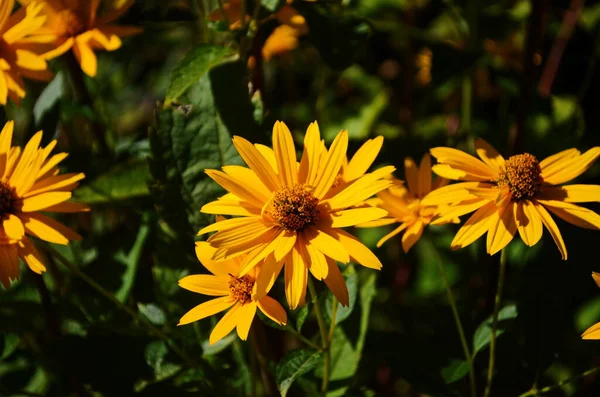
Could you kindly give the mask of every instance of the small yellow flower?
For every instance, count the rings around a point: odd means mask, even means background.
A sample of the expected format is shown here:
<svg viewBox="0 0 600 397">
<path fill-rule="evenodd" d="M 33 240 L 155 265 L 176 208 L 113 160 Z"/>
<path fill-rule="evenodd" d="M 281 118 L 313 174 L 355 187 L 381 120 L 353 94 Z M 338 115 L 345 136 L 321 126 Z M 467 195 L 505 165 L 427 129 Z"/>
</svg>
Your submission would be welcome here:
<svg viewBox="0 0 600 397">
<path fill-rule="evenodd" d="M 11 146 L 14 122 L 10 121 L 4 127 L 0 136 L 0 282 L 8 289 L 11 280 L 17 279 L 19 275 L 19 257 L 37 274 L 46 271 L 38 252 L 27 236 L 27 234 L 52 243 L 66 245 L 71 240 L 80 240 L 81 236 L 50 217 L 39 212 L 76 212 L 90 210 L 84 205 L 68 201 L 71 197 L 71 192 L 84 177 L 83 173 L 59 175 L 58 164 L 67 156 L 66 152 L 49 156 L 57 141 L 53 141 L 45 147 L 39 148 L 42 137 L 42 131 L 35 134 L 23 149 Z"/>
<path fill-rule="evenodd" d="M 227 335 L 235 328 L 238 335 L 242 340 L 246 340 L 257 309 L 261 310 L 268 318 L 281 325 L 285 325 L 287 321 L 287 315 L 282 306 L 274 299 L 268 296 L 264 296 L 259 299 L 253 298 L 253 293 L 256 289 L 257 275 L 260 265 L 254 268 L 244 275 L 240 275 L 242 261 L 241 257 L 233 258 L 216 263 L 212 258 L 217 250 L 205 242 L 196 242 L 196 252 L 199 262 L 213 274 L 191 275 L 183 278 L 178 282 L 181 287 L 193 292 L 216 297 L 193 308 L 182 317 L 178 325 L 184 325 L 208 317 L 225 310 L 230 309 L 217 324 L 210 335 L 208 342 L 212 345 Z M 272 283 L 265 288 L 271 289 Z"/>
<path fill-rule="evenodd" d="M 61 55 L 71 48 L 84 73 L 93 78 L 97 72 L 97 60 L 94 50 L 101 49 L 108 51 L 113 51 L 121 47 L 122 43 L 120 37 L 139 33 L 141 28 L 126 26 L 118 26 L 112 23 L 127 11 L 135 0 L 73 0 L 69 1 L 45 0 L 37 0 L 43 7 L 42 14 L 47 17 L 45 25 L 35 32 L 37 43 L 45 43 L 48 50 L 43 56 L 48 59 Z M 32 0 L 18 0 L 21 4 L 26 5 L 35 2 Z M 101 7 L 103 14 L 98 16 L 98 11 Z"/>
<path fill-rule="evenodd" d="M 587 329 L 582 335 L 582 339 L 591 339 L 596 340 L 600 339 L 600 323 L 597 323 Z M 596 284 L 600 287 L 600 273 L 594 272 L 592 272 L 592 276 Z"/>
<path fill-rule="evenodd" d="M 378 248 L 391 238 L 404 231 L 401 242 L 404 252 L 408 252 L 413 245 L 419 240 L 425 227 L 430 223 L 438 211 L 438 206 L 426 206 L 422 204 L 421 199 L 433 190 L 445 186 L 449 181 L 444 178 L 437 178 L 432 183 L 431 162 L 430 154 L 424 154 L 419 167 L 410 156 L 404 160 L 405 172 L 408 188 L 404 186 L 403 182 L 393 178 L 393 186 L 379 193 L 377 198 L 368 200 L 368 204 L 385 209 L 390 214 L 386 217 L 357 227 L 373 227 L 401 223 L 398 227 L 378 241 L 377 246 Z"/>
<path fill-rule="evenodd" d="M 44 23 L 46 19 L 41 13 L 42 6 L 34 2 L 11 15 L 15 2 L 14 0 L 1 0 L 0 5 L 0 104 L 5 106 L 9 97 L 13 102 L 19 103 L 21 98 L 25 97 L 25 85 L 22 77 L 38 80 L 49 80 L 52 75 L 48 70 L 46 60 L 35 51 L 35 42 L 30 35 L 40 28 Z"/>
<path fill-rule="evenodd" d="M 569 149 L 550 156 L 540 162 L 535 156 L 525 153 L 512 156 L 505 160 L 495 149 L 482 139 L 477 139 L 474 145 L 480 160 L 457 149 L 441 147 L 431 149 L 431 154 L 440 162 L 432 168 L 438 175 L 451 179 L 465 181 L 433 191 L 422 202 L 426 205 L 438 205 L 461 201 L 458 205 L 450 206 L 439 220 L 445 220 L 476 211 L 459 231 L 450 245 L 454 250 L 467 246 L 487 232 L 487 252 L 492 256 L 507 245 L 518 231 L 524 243 L 529 246 L 535 245 L 541 238 L 544 226 L 548 229 L 561 253 L 562 259 L 567 259 L 567 251 L 560 231 L 549 212 L 576 226 L 596 230 L 600 229 L 600 216 L 588 209 L 572 203 L 600 202 L 600 186 L 582 184 L 558 186 L 577 177 L 586 171 L 600 155 L 600 147 L 594 147 L 582 154 L 577 149 Z"/>
<path fill-rule="evenodd" d="M 388 214 L 385 210 L 377 208 L 352 208 L 392 184 L 383 178 L 394 171 L 394 167 L 388 166 L 364 175 L 332 194 L 333 187 L 346 156 L 348 141 L 348 131 L 340 132 L 327 151 L 324 146 L 317 123 L 311 123 L 306 133 L 301 161 L 297 162 L 295 145 L 291 133 L 284 123 L 276 121 L 273 131 L 273 149 L 262 145 L 254 145 L 239 136 L 234 137 L 233 143 L 249 168 L 237 166 L 224 166 L 221 171 L 207 169 L 206 174 L 231 193 L 202 207 L 201 212 L 237 216 L 206 227 L 199 234 L 215 232 L 207 241 L 217 249 L 214 260 L 226 259 L 248 251 L 240 274 L 244 275 L 268 256 L 275 258 L 264 263 L 258 278 L 275 279 L 285 263 L 285 282 L 286 296 L 291 310 L 304 303 L 309 270 L 317 280 L 323 280 L 342 304 L 348 304 L 348 291 L 336 261 L 346 264 L 351 260 L 370 268 L 381 269 L 381 262 L 366 246 L 341 228 L 378 219 Z M 259 298 L 267 292 L 259 289 Z M 356 164 L 358 169 L 363 169 L 362 164 Z"/>
</svg>

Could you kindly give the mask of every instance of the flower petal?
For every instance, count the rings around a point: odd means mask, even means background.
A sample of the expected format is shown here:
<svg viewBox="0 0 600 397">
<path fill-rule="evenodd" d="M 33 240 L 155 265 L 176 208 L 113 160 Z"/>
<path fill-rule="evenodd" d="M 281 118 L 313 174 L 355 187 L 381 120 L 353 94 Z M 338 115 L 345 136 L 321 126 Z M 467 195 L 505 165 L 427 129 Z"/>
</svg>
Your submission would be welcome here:
<svg viewBox="0 0 600 397">
<path fill-rule="evenodd" d="M 32 212 L 46 209 L 47 208 L 66 201 L 71 198 L 72 194 L 71 192 L 47 192 L 34 196 L 23 199 L 23 204 L 21 208 L 21 212 Z"/>
<path fill-rule="evenodd" d="M 522 240 L 528 246 L 533 246 L 541 239 L 543 232 L 543 227 L 541 219 L 532 202 L 528 200 L 518 202 L 515 214 L 515 221 Z"/>
<path fill-rule="evenodd" d="M 346 232 L 340 229 L 333 229 L 327 231 L 337 239 L 349 254 L 352 261 L 360 264 L 366 267 L 378 270 L 382 269 L 382 264 L 375 254 L 366 246 L 360 242 L 357 238 Z"/>
<path fill-rule="evenodd" d="M 490 255 L 494 255 L 509 244 L 517 231 L 517 227 L 514 214 L 516 203 L 510 201 L 504 208 L 498 210 L 498 216 L 494 217 L 494 221 L 489 228 L 486 244 L 487 246 L 487 251 Z"/>
<path fill-rule="evenodd" d="M 242 306 L 240 303 L 236 303 L 220 320 L 215 327 L 211 333 L 209 337 L 209 343 L 211 346 L 229 334 L 236 326 L 238 324 L 239 318 L 238 314 Z"/>
<path fill-rule="evenodd" d="M 473 194 L 469 193 L 468 189 L 480 187 L 480 182 L 463 182 L 442 187 L 431 192 L 424 197 L 421 201 L 421 205 L 426 206 L 436 206 L 441 204 L 458 203 L 465 200 L 476 198 Z"/>
<path fill-rule="evenodd" d="M 239 337 L 243 340 L 247 340 L 250 328 L 257 310 L 257 306 L 256 302 L 250 302 L 241 306 L 237 314 L 237 323 L 236 330 Z"/>
<path fill-rule="evenodd" d="M 403 235 L 401 240 L 403 249 L 406 254 L 414 244 L 418 241 L 421 236 L 424 229 L 423 222 L 419 219 L 418 219 L 408 227 Z"/>
<path fill-rule="evenodd" d="M 339 133 L 334 140 L 330 148 L 322 162 L 319 175 L 316 182 L 316 186 L 314 192 L 314 196 L 320 199 L 324 197 L 334 182 L 345 159 L 348 145 L 348 132 L 344 130 Z"/>
<path fill-rule="evenodd" d="M 574 158 L 556 171 L 557 172 L 552 173 L 542 170 L 542 176 L 545 182 L 550 184 L 557 185 L 564 183 L 573 179 L 585 172 L 597 159 L 600 155 L 600 147 L 597 146 L 590 149 L 581 155 Z"/>
<path fill-rule="evenodd" d="M 189 275 L 179 280 L 179 286 L 190 291 L 211 296 L 228 296 L 230 292 L 229 286 L 230 276 L 218 276 L 201 274 L 203 275 Z"/>
<path fill-rule="evenodd" d="M 269 162 L 260 152 L 257 148 L 244 138 L 237 136 L 233 136 L 233 143 L 238 152 L 245 162 L 256 174 L 269 190 L 276 191 L 281 185 L 277 177 L 277 174 Z"/>
<path fill-rule="evenodd" d="M 540 199 L 549 200 L 558 200 L 571 203 L 592 202 L 600 202 L 600 185 L 577 184 L 571 185 L 556 187 L 551 187 L 547 186 L 543 188 L 539 197 Z"/>
<path fill-rule="evenodd" d="M 342 263 L 348 263 L 349 259 L 349 254 L 345 246 L 325 231 L 312 227 L 307 228 L 304 233 L 307 244 L 310 244 L 327 256 Z M 332 230 L 331 233 L 335 233 Z"/>
<path fill-rule="evenodd" d="M 8 237 L 14 240 L 19 240 L 23 237 L 25 233 L 25 228 L 20 218 L 13 214 L 8 214 L 2 221 L 2 228 Z"/>
<path fill-rule="evenodd" d="M 477 155 L 489 166 L 495 171 L 493 172 L 499 173 L 502 167 L 504 166 L 505 160 L 491 145 L 481 138 L 475 139 L 474 145 L 476 149 Z"/>
<path fill-rule="evenodd" d="M 416 195 L 418 191 L 419 187 L 419 172 L 416 164 L 411 157 L 406 157 L 404 160 L 405 177 L 408 188 L 412 193 Z"/>
<path fill-rule="evenodd" d="M 427 153 L 422 157 L 418 172 L 419 176 L 418 190 L 417 194 L 419 198 L 423 197 L 431 191 L 432 180 L 431 161 L 431 156 Z"/>
<path fill-rule="evenodd" d="M 328 272 L 328 276 L 324 280 L 327 286 L 339 302 L 344 306 L 349 307 L 349 294 L 346 283 L 340 270 L 336 262 L 330 258 L 326 258 L 329 269 Z"/>
<path fill-rule="evenodd" d="M 292 186 L 297 183 L 298 172 L 295 147 L 291 133 L 287 126 L 282 122 L 277 121 L 274 126 L 272 138 L 273 142 L 273 148 L 277 162 L 280 178 L 282 183 L 287 186 Z"/>
<path fill-rule="evenodd" d="M 600 339 L 600 323 L 597 323 L 587 329 L 582 335 L 582 339 L 591 340 L 596 340 Z"/>
<path fill-rule="evenodd" d="M 534 207 L 539 214 L 543 223 L 550 233 L 560 252 L 563 260 L 567 260 L 567 250 L 564 242 L 562 236 L 558 227 L 550 215 L 544 207 L 544 206 L 537 202 L 538 201 L 533 201 Z"/>
<path fill-rule="evenodd" d="M 189 311 L 180 319 L 178 325 L 182 325 L 197 321 L 207 317 L 211 316 L 224 310 L 232 306 L 235 302 L 228 296 L 224 296 L 222 297 L 216 298 L 200 304 Z"/>
<path fill-rule="evenodd" d="M 389 214 L 385 209 L 370 207 L 364 208 L 355 208 L 341 211 L 331 214 L 332 218 L 332 222 L 331 227 L 336 228 L 348 227 L 382 218 Z"/>
<path fill-rule="evenodd" d="M 408 227 L 408 223 L 403 223 L 400 225 L 391 232 L 387 234 L 378 241 L 376 245 L 378 248 L 380 247 L 386 242 L 393 237 L 397 235 L 403 231 L 404 229 Z"/>
<path fill-rule="evenodd" d="M 349 162 L 344 174 L 345 181 L 352 181 L 364 175 L 375 160 L 381 149 L 384 140 L 382 136 L 375 137 L 377 138 L 367 140 L 355 154 Z"/>
<path fill-rule="evenodd" d="M 10 286 L 10 281 L 18 279 L 19 273 L 19 265 L 17 251 L 17 244 L 0 244 L 0 281 L 7 290 Z"/>
<path fill-rule="evenodd" d="M 299 251 L 295 246 L 294 249 L 289 253 L 285 263 L 284 275 L 286 299 L 291 310 L 296 309 L 301 304 L 302 296 L 304 295 L 306 288 L 308 273 L 307 265 L 303 261 Z"/>
<path fill-rule="evenodd" d="M 496 206 L 494 202 L 488 202 L 474 213 L 461 228 L 456 235 L 451 243 L 451 248 L 454 250 L 465 247 L 472 243 L 488 231 L 493 222 L 498 215 Z"/>
<path fill-rule="evenodd" d="M 320 160 L 323 153 L 323 145 L 320 136 L 319 128 L 317 122 L 315 121 L 308 126 L 304 140 L 304 148 L 298 172 L 299 176 L 298 178 L 300 183 L 304 183 L 310 186 L 315 186 L 320 170 Z"/>
<path fill-rule="evenodd" d="M 392 166 L 387 166 L 379 169 L 375 172 L 367 174 L 352 183 L 334 196 L 322 202 L 331 211 L 341 210 L 355 205 L 384 190 L 394 183 L 390 180 L 381 180 L 381 178 L 392 173 L 396 169 Z"/>
<path fill-rule="evenodd" d="M 458 177 L 451 175 L 441 174 L 436 170 L 441 169 L 445 169 L 445 167 L 434 166 L 433 169 L 438 175 L 451 179 L 455 179 L 471 181 L 487 181 L 496 179 L 497 175 L 494 169 L 478 159 L 460 150 L 446 147 L 438 147 L 430 149 L 432 156 L 436 158 L 439 163 L 449 166 L 454 170 L 461 173 Z"/>
<path fill-rule="evenodd" d="M 40 274 L 46 270 L 39 253 L 31 241 L 26 237 L 18 242 L 17 246 L 17 250 L 18 254 L 25 262 L 34 273 Z"/>
<path fill-rule="evenodd" d="M 574 204 L 566 203 L 561 201 L 547 200 L 537 200 L 540 204 L 544 206 L 553 213 L 562 219 L 576 226 L 588 229 L 596 230 L 600 230 L 600 215 L 586 208 Z"/>
<path fill-rule="evenodd" d="M 284 309 L 280 303 L 274 299 L 268 296 L 265 296 L 257 302 L 258 308 L 270 319 L 280 325 L 286 325 L 287 321 L 287 315 Z"/>
</svg>

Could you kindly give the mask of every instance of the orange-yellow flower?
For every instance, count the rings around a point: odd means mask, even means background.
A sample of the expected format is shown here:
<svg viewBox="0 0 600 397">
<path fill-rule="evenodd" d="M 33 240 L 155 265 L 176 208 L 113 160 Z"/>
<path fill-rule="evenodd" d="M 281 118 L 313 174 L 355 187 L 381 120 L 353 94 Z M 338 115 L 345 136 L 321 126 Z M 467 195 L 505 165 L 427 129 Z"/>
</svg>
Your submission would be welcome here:
<svg viewBox="0 0 600 397">
<path fill-rule="evenodd" d="M 597 340 L 600 339 L 600 323 L 597 323 L 587 329 L 582 335 L 582 339 L 593 339 Z M 592 276 L 596 284 L 600 287 L 600 273 L 594 272 L 592 272 Z"/>
<path fill-rule="evenodd" d="M 291 133 L 284 123 L 276 122 L 273 131 L 273 149 L 262 145 L 254 145 L 239 136 L 234 137 L 233 143 L 249 168 L 237 166 L 224 166 L 221 171 L 207 169 L 206 174 L 231 193 L 202 207 L 201 212 L 237 216 L 208 226 L 198 234 L 215 232 L 207 241 L 217 249 L 214 260 L 224 259 L 248 252 L 239 274 L 243 275 L 266 258 L 272 256 L 275 260 L 266 260 L 258 276 L 268 280 L 275 279 L 285 263 L 285 282 L 286 296 L 291 309 L 303 304 L 309 270 L 317 280 L 323 280 L 342 304 L 348 304 L 348 292 L 336 261 L 346 264 L 351 260 L 370 268 L 380 269 L 382 265 L 378 258 L 356 238 L 341 229 L 387 216 L 387 211 L 377 208 L 352 208 L 392 184 L 383 178 L 394 171 L 394 167 L 388 166 L 362 176 L 331 194 L 332 189 L 346 156 L 348 141 L 348 131 L 341 131 L 326 151 L 316 122 L 309 126 L 305 137 L 303 154 L 299 164 L 296 158 L 296 149 Z M 264 296 L 267 292 L 260 288 L 257 295 Z M 260 282 L 259 287 L 268 283 Z"/>
<path fill-rule="evenodd" d="M 127 11 L 135 0 L 72 0 L 68 1 L 56 0 L 37 0 L 43 7 L 42 14 L 47 17 L 44 26 L 36 31 L 37 43 L 44 43 L 47 51 L 44 55 L 47 59 L 60 55 L 71 49 L 82 69 L 88 76 L 93 77 L 97 74 L 97 60 L 94 50 L 113 51 L 121 47 L 122 43 L 120 37 L 139 33 L 140 29 L 136 27 L 114 25 L 113 22 Z M 35 2 L 32 0 L 18 0 L 21 4 L 25 5 Z M 98 15 L 99 8 L 103 11 L 102 15 Z"/>
<path fill-rule="evenodd" d="M 440 162 L 432 168 L 440 176 L 464 182 L 447 186 L 432 192 L 422 201 L 426 205 L 436 205 L 462 201 L 459 205 L 449 207 L 439 220 L 445 220 L 476 211 L 456 235 L 450 246 L 454 249 L 465 247 L 487 232 L 487 252 L 492 255 L 504 248 L 518 231 L 524 243 L 529 246 L 535 245 L 541 238 L 544 226 L 548 229 L 564 259 L 567 259 L 567 250 L 559 229 L 548 211 L 568 222 L 580 227 L 596 230 L 600 229 L 600 216 L 588 209 L 572 203 L 600 202 L 600 186 L 582 184 L 558 186 L 577 177 L 586 171 L 600 155 L 600 147 L 594 147 L 582 154 L 576 149 L 569 149 L 550 156 L 540 162 L 536 157 L 528 153 L 518 154 L 505 159 L 485 141 L 478 139 L 474 144 L 480 160 L 457 149 L 441 147 L 431 149 L 431 154 Z"/>
<path fill-rule="evenodd" d="M 261 310 L 268 318 L 281 325 L 285 325 L 287 321 L 287 315 L 282 306 L 274 299 L 268 296 L 264 296 L 258 299 L 253 296 L 259 267 L 252 268 L 246 275 L 240 275 L 242 257 L 233 258 L 216 263 L 212 258 L 217 250 L 205 242 L 196 242 L 196 253 L 199 260 L 205 268 L 209 270 L 211 274 L 194 275 L 186 276 L 178 282 L 180 286 L 193 292 L 216 297 L 193 308 L 182 317 L 178 325 L 184 325 L 208 317 L 225 310 L 230 309 L 217 324 L 211 333 L 209 339 L 211 345 L 223 338 L 235 328 L 238 335 L 242 340 L 246 340 L 257 309 Z M 271 289 L 272 284 L 266 288 Z"/>
<path fill-rule="evenodd" d="M 23 77 L 39 80 L 50 80 L 51 74 L 47 68 L 46 60 L 42 57 L 32 47 L 32 39 L 30 35 L 40 28 L 46 20 L 45 16 L 41 15 L 42 5 L 33 2 L 27 7 L 19 10 L 11 15 L 15 3 L 14 0 L 1 0 L 0 5 L 0 105 L 6 105 L 8 97 L 17 103 L 26 95 Z"/>
<path fill-rule="evenodd" d="M 52 243 L 67 245 L 70 240 L 80 240 L 81 236 L 53 219 L 39 212 L 74 212 L 90 210 L 85 205 L 66 201 L 71 198 L 72 191 L 84 177 L 83 173 L 59 175 L 58 164 L 67 156 L 66 152 L 49 156 L 56 143 L 55 139 L 45 147 L 40 147 L 42 132 L 35 133 L 22 151 L 20 147 L 11 147 L 14 122 L 10 121 L 4 127 L 0 136 L 0 282 L 8 289 L 11 280 L 17 279 L 19 275 L 19 257 L 37 274 L 46 271 L 38 252 L 27 236 L 27 234 Z"/>
<path fill-rule="evenodd" d="M 390 214 L 386 217 L 357 227 L 373 227 L 399 223 L 401 224 L 378 241 L 377 246 L 378 248 L 391 238 L 404 231 L 401 242 L 404 252 L 408 252 L 413 245 L 419 240 L 425 227 L 429 224 L 438 212 L 438 206 L 426 206 L 422 204 L 421 199 L 432 191 L 448 184 L 448 179 L 438 177 L 432 183 L 431 162 L 430 154 L 424 154 L 419 167 L 411 157 L 405 158 L 405 176 L 409 188 L 405 187 L 403 182 L 393 178 L 393 186 L 379 193 L 377 198 L 368 200 L 368 204 L 385 209 Z"/>
</svg>

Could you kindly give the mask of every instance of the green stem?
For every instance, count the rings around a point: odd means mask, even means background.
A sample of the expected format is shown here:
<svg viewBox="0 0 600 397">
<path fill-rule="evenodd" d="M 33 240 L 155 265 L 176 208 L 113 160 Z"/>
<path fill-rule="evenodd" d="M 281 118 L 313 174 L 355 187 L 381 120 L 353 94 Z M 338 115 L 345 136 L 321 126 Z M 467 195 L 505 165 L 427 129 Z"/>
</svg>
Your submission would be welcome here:
<svg viewBox="0 0 600 397">
<path fill-rule="evenodd" d="M 336 298 L 334 297 L 333 299 L 331 315 L 331 322 L 328 337 L 328 345 L 330 345 L 332 341 L 337 321 L 337 312 L 339 304 Z"/>
<path fill-rule="evenodd" d="M 488 397 L 490 394 L 493 381 L 496 349 L 496 342 L 498 323 L 498 316 L 500 309 L 506 268 L 507 256 L 507 249 L 503 248 L 501 254 L 500 261 L 500 265 L 497 288 L 495 296 L 495 300 L 490 341 L 490 348 L 487 377 L 487 382 L 484 394 L 484 397 Z"/>
<path fill-rule="evenodd" d="M 519 397 L 523 397 L 536 396 L 540 394 L 544 394 L 559 388 L 567 384 L 590 375 L 600 372 L 600 366 L 595 368 L 591 369 L 573 377 L 564 380 L 554 385 L 543 387 L 545 388 L 538 389 L 534 387 L 530 390 L 520 395 Z"/>
<path fill-rule="evenodd" d="M 327 390 L 329 381 L 330 369 L 330 353 L 327 330 L 326 329 L 326 325 L 322 311 L 318 301 L 316 291 L 312 280 L 309 276 L 308 281 L 308 286 L 312 299 L 313 305 L 315 309 L 315 313 L 317 320 L 321 336 L 322 344 L 322 349 L 324 353 L 325 357 L 325 363 L 324 367 L 323 380 L 321 388 L 321 395 L 325 397 Z"/>
<path fill-rule="evenodd" d="M 230 25 L 229 20 L 225 11 L 223 3 L 223 0 L 218 0 L 218 6 L 223 18 L 223 20 L 227 26 L 228 30 L 229 30 Z M 243 16 L 242 17 L 243 19 Z"/>
<path fill-rule="evenodd" d="M 68 261 L 68 260 L 52 247 L 46 245 L 46 250 L 55 258 L 59 260 L 62 264 L 91 287 L 116 305 L 121 310 L 131 316 L 134 320 L 138 321 L 142 324 L 153 334 L 157 337 L 165 341 L 172 349 L 179 356 L 191 367 L 195 367 L 194 363 L 179 346 L 172 342 L 168 335 L 167 335 L 161 330 L 157 328 L 148 320 L 139 315 L 136 311 L 121 302 L 110 292 L 106 290 L 94 280 L 83 272 L 76 266 Z"/>
<path fill-rule="evenodd" d="M 290 326 L 288 326 L 284 329 L 288 332 L 293 335 L 301 341 L 307 345 L 317 350 L 321 351 L 322 347 L 311 341 L 307 338 L 302 335 L 293 328 Z"/>
<path fill-rule="evenodd" d="M 456 303 L 452 291 L 443 263 L 436 250 L 437 259 L 444 283 L 447 294 L 448 300 L 450 304 L 463 351 L 465 358 L 469 367 L 469 374 L 470 392 L 472 397 L 476 397 L 476 387 L 475 378 L 473 357 L 470 350 L 460 318 Z"/>
</svg>

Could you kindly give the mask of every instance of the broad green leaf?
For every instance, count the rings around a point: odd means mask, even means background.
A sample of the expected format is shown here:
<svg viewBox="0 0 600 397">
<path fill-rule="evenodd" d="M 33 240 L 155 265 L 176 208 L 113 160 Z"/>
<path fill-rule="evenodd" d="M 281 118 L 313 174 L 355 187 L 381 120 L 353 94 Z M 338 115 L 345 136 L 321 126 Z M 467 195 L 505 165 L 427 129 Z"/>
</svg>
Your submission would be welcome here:
<svg viewBox="0 0 600 397">
<path fill-rule="evenodd" d="M 122 283 L 119 289 L 115 293 L 115 297 L 124 303 L 128 297 L 135 282 L 135 278 L 145 242 L 149 236 L 150 228 L 147 224 L 142 224 L 139 230 L 135 241 L 129 253 L 125 254 L 122 250 L 117 251 L 114 256 L 115 261 L 125 265 L 126 269 L 122 277 Z"/>
<path fill-rule="evenodd" d="M 39 96 L 33 108 L 34 121 L 36 126 L 41 127 L 43 119 L 46 115 L 48 113 L 60 103 L 60 99 L 63 95 L 64 83 L 63 73 L 59 72 L 49 84 L 45 88 Z"/>
<path fill-rule="evenodd" d="M 269 11 L 273 13 L 280 9 L 286 2 L 285 0 L 261 0 L 260 4 Z"/>
<path fill-rule="evenodd" d="M 577 331 L 582 332 L 599 321 L 600 321 L 600 295 L 588 301 L 578 308 L 575 314 L 575 324 Z"/>
<path fill-rule="evenodd" d="M 148 344 L 144 353 L 147 364 L 153 368 L 156 380 L 163 380 L 176 374 L 181 368 L 181 366 L 167 361 L 166 359 L 168 352 L 166 342 L 162 341 L 155 341 Z"/>
<path fill-rule="evenodd" d="M 207 356 L 214 355 L 222 351 L 232 344 L 232 343 L 238 339 L 237 333 L 232 333 L 216 342 L 216 343 L 211 346 L 208 339 L 202 343 L 203 356 Z"/>
<path fill-rule="evenodd" d="M 278 389 L 282 397 L 286 396 L 289 389 L 294 381 L 299 377 L 315 368 L 317 364 L 321 361 L 322 352 L 310 349 L 300 349 L 288 353 L 278 364 L 275 372 L 275 376 Z"/>
<path fill-rule="evenodd" d="M 166 93 L 165 103 L 165 107 L 169 105 L 181 96 L 193 85 L 197 83 L 199 79 L 208 73 L 211 68 L 221 63 L 228 57 L 234 53 L 232 49 L 220 46 L 205 44 L 201 44 L 187 53 L 184 57 L 170 73 L 169 82 Z"/>
<path fill-rule="evenodd" d="M 296 331 L 301 332 L 302 327 L 308 317 L 310 309 L 311 303 L 312 302 L 306 302 L 306 304 L 298 309 L 297 311 L 296 318 Z"/>
<path fill-rule="evenodd" d="M 162 309 L 155 304 L 151 303 L 147 304 L 137 303 L 138 309 L 152 324 L 157 325 L 164 325 L 166 321 L 166 316 Z"/>
<path fill-rule="evenodd" d="M 468 363 L 464 360 L 452 359 L 448 365 L 442 369 L 441 373 L 446 383 L 450 384 L 455 382 L 461 379 L 468 374 L 469 370 Z"/>
<path fill-rule="evenodd" d="M 484 348 L 489 345 L 491 338 L 492 320 L 492 316 L 491 316 L 482 322 L 476 330 L 473 337 L 473 356 Z M 496 338 L 500 336 L 504 331 L 499 322 L 516 318 L 518 314 L 516 305 L 512 304 L 503 307 L 498 314 L 498 321 L 499 325 L 496 334 Z"/>
<path fill-rule="evenodd" d="M 148 195 L 148 183 L 150 176 L 148 166 L 146 161 L 136 161 L 118 165 L 114 167 L 109 171 L 88 182 L 84 179 L 85 185 L 75 190 L 74 191 L 74 197 L 79 201 L 90 204 L 107 203 L 114 201 L 129 199 Z"/>
<path fill-rule="evenodd" d="M 7 358 L 17 349 L 20 339 L 17 334 L 9 333 L 5 333 L 3 336 L 3 344 L 2 350 L 0 354 L 0 360 Z"/>
<path fill-rule="evenodd" d="M 348 265 L 344 271 L 343 274 L 349 293 L 349 305 L 346 307 L 342 306 L 335 298 L 332 293 L 328 291 L 325 301 L 325 308 L 324 313 L 326 322 L 331 324 L 332 318 L 332 311 L 334 299 L 337 303 L 336 324 L 339 324 L 350 316 L 354 308 L 356 300 L 358 287 L 358 277 L 353 265 Z"/>
</svg>

